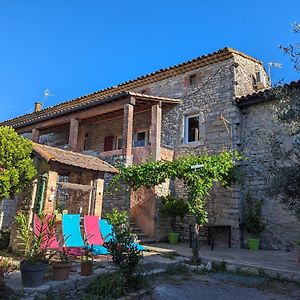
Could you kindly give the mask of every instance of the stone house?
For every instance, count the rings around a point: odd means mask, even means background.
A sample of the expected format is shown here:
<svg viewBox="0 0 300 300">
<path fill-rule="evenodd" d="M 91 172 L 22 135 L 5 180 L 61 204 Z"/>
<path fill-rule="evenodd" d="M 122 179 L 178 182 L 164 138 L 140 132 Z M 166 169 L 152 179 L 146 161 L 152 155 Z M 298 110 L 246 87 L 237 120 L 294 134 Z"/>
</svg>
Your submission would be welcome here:
<svg viewBox="0 0 300 300">
<path fill-rule="evenodd" d="M 251 153 L 260 150 L 256 144 L 251 144 L 251 139 L 255 139 L 253 127 L 260 125 L 255 118 L 260 118 L 262 127 L 269 126 L 269 121 L 259 115 L 265 103 L 257 102 L 254 106 L 245 96 L 269 88 L 269 82 L 262 63 L 256 59 L 230 48 L 225 48 L 216 52 L 164 69 L 152 73 L 91 94 L 44 109 L 37 103 L 34 112 L 0 123 L 0 125 L 12 125 L 17 132 L 37 143 L 83 153 L 90 156 L 96 156 L 112 165 L 123 163 L 128 165 L 141 163 L 148 159 L 157 160 L 172 160 L 177 157 L 189 153 L 197 154 L 217 152 L 230 149 L 245 150 L 249 148 Z M 158 240 L 164 237 L 167 229 L 165 220 L 160 217 L 158 209 L 159 205 L 159 195 L 166 194 L 171 188 L 179 197 L 185 197 L 186 191 L 181 181 L 167 183 L 149 190 L 141 190 L 137 192 L 116 192 L 111 195 L 104 195 L 101 211 L 102 215 L 113 207 L 130 211 L 131 219 L 149 236 Z M 211 223 L 230 225 L 232 230 L 232 245 L 238 247 L 242 245 L 241 225 L 243 217 L 242 212 L 244 191 L 241 186 L 236 185 L 227 191 L 216 186 L 208 199 L 209 218 Z M 280 231 L 287 242 L 291 242 L 295 235 L 286 234 L 286 229 L 295 224 L 291 218 L 291 224 L 287 219 L 276 227 L 276 235 Z M 268 231 L 264 236 L 263 245 L 267 247 L 273 247 L 274 232 Z M 188 237 L 189 226 L 193 221 L 187 216 L 181 227 L 183 239 Z M 254 190 L 261 190 L 261 182 L 248 176 Z M 104 173 L 104 186 L 111 180 L 112 173 Z M 248 167 L 257 167 L 255 160 L 248 160 Z M 283 217 L 286 213 L 280 206 L 276 213 Z M 68 181 L 71 176 L 67 173 L 64 180 Z M 275 222 L 277 218 L 268 216 Z M 268 111 L 268 118 L 271 113 L 269 106 Z M 73 202 L 74 207 L 81 206 Z M 251 122 L 247 116 L 252 115 Z M 284 247 L 282 243 L 279 248 Z"/>
</svg>

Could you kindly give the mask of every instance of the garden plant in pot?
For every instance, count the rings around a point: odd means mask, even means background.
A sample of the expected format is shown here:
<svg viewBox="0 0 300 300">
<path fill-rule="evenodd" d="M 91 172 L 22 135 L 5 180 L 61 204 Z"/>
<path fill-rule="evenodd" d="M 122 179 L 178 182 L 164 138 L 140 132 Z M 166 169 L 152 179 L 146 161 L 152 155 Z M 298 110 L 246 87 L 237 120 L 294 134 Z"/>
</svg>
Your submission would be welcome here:
<svg viewBox="0 0 300 300">
<path fill-rule="evenodd" d="M 257 200 L 259 199 L 254 200 L 251 195 L 249 191 L 246 196 L 245 203 L 246 204 L 244 216 L 245 222 L 245 227 L 251 236 L 247 240 L 248 248 L 251 250 L 258 250 L 260 245 L 260 234 L 264 231 L 265 227 L 265 224 L 262 219 L 261 209 L 262 205 L 262 200 Z"/>
<path fill-rule="evenodd" d="M 61 251 L 59 253 L 60 260 L 52 263 L 53 271 L 53 279 L 57 281 L 62 281 L 68 278 L 71 270 L 72 264 L 67 253 L 67 248 L 65 247 L 63 247 Z"/>
<path fill-rule="evenodd" d="M 173 195 L 167 195 L 169 196 L 161 197 L 161 202 L 160 213 L 164 216 L 168 217 L 170 220 L 170 225 L 172 230 L 173 231 L 168 233 L 168 237 L 169 243 L 174 244 L 178 243 L 180 234 L 176 232 L 176 224 L 178 216 L 182 222 L 182 220 L 189 210 L 188 205 L 183 199 L 180 199 Z"/>
<path fill-rule="evenodd" d="M 81 266 L 80 264 L 81 269 L 80 270 L 80 274 L 83 276 L 88 276 L 92 275 L 93 271 L 93 258 L 91 253 L 92 251 L 92 246 L 85 245 L 84 250 L 84 254 L 82 257 Z"/>
<path fill-rule="evenodd" d="M 18 212 L 15 218 L 17 226 L 18 232 L 18 237 L 21 242 L 20 248 L 24 250 L 24 260 L 20 262 L 20 267 L 23 287 L 35 287 L 40 286 L 43 282 L 44 277 L 48 267 L 49 255 L 47 258 L 47 250 L 50 243 L 51 239 L 55 233 L 54 228 L 55 224 L 54 222 L 54 218 L 47 218 L 44 214 L 39 215 L 40 221 L 40 226 L 35 232 L 31 230 L 28 218 L 24 213 Z"/>
</svg>

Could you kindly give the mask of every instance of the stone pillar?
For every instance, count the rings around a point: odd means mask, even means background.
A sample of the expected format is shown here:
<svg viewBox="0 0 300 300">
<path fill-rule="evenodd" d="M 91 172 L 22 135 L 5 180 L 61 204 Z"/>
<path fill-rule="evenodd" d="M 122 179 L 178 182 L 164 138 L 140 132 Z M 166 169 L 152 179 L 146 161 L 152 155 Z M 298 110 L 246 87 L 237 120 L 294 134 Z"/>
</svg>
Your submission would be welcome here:
<svg viewBox="0 0 300 300">
<path fill-rule="evenodd" d="M 151 153 L 151 157 L 152 155 L 154 161 L 157 161 L 161 159 L 160 151 L 161 147 L 161 127 L 162 111 L 160 103 L 152 106 L 151 113 L 151 126 L 150 135 Z"/>
<path fill-rule="evenodd" d="M 124 105 L 124 110 L 123 131 L 123 154 L 125 157 L 125 164 L 128 165 L 132 164 L 132 160 L 133 134 L 133 116 L 134 108 L 133 104 L 129 103 L 128 103 Z"/>
<path fill-rule="evenodd" d="M 95 199 L 94 215 L 99 217 L 100 218 L 101 218 L 103 201 L 104 185 L 104 179 L 100 178 L 99 178 L 94 181 L 96 181 L 95 185 L 96 189 Z"/>
<path fill-rule="evenodd" d="M 58 173 L 54 171 L 49 171 L 48 174 L 48 178 L 47 185 L 44 202 L 44 213 L 49 214 L 53 213 L 53 212 L 55 208 L 55 199 L 57 186 L 58 178 Z"/>
<path fill-rule="evenodd" d="M 74 118 L 70 121 L 69 139 L 69 148 L 71 151 L 75 151 L 77 150 L 78 138 L 79 124 L 79 120 Z"/>
<path fill-rule="evenodd" d="M 32 138 L 31 138 L 33 142 L 38 143 L 39 141 L 40 131 L 38 129 L 34 128 L 32 131 Z"/>
</svg>

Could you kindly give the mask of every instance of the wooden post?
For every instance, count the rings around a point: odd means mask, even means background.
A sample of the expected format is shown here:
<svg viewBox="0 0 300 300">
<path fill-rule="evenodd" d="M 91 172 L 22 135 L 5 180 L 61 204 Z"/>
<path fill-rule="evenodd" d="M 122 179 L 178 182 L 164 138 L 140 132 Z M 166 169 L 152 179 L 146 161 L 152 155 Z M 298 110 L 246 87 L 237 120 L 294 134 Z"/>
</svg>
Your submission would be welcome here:
<svg viewBox="0 0 300 300">
<path fill-rule="evenodd" d="M 160 148 L 161 150 L 161 127 L 162 111 L 160 103 L 152 106 L 151 113 L 151 126 L 150 135 L 151 153 L 154 161 L 157 161 L 161 159 Z"/>
<path fill-rule="evenodd" d="M 70 121 L 69 139 L 69 146 L 70 150 L 75 151 L 77 150 L 78 135 L 79 127 L 79 120 L 74 118 L 73 117 Z"/>
<path fill-rule="evenodd" d="M 95 187 L 96 189 L 95 202 L 94 211 L 94 215 L 99 216 L 97 217 L 101 218 L 103 201 L 104 185 L 104 179 L 100 178 L 96 179 Z"/>
<path fill-rule="evenodd" d="M 34 128 L 32 131 L 32 138 L 31 138 L 33 142 L 38 143 L 39 141 L 40 131 L 38 129 Z"/>
<path fill-rule="evenodd" d="M 46 189 L 44 205 L 44 210 L 43 208 L 44 213 L 49 214 L 53 213 L 53 212 L 55 208 L 55 200 L 58 178 L 58 173 L 54 171 L 49 171 L 48 174 L 47 188 Z"/>
<path fill-rule="evenodd" d="M 126 103 L 124 106 L 124 110 L 123 131 L 123 154 L 125 157 L 125 164 L 128 165 L 132 164 L 132 154 L 133 134 L 133 122 L 134 102 L 134 97 L 132 100 L 132 97 L 130 103 Z"/>
</svg>

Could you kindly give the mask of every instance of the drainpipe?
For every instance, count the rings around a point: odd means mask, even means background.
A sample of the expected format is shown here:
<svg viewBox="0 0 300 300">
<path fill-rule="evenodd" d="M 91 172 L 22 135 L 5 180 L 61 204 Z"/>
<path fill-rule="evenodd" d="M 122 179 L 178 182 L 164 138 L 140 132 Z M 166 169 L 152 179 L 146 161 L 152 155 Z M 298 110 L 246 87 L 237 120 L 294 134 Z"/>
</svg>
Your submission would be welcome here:
<svg viewBox="0 0 300 300">
<path fill-rule="evenodd" d="M 42 175 L 42 183 L 40 193 L 38 194 L 39 200 L 38 198 L 39 204 L 39 212 L 38 212 L 39 214 L 43 211 L 45 195 L 46 185 L 48 177 L 47 174 L 43 174 L 45 175 Z"/>
</svg>

